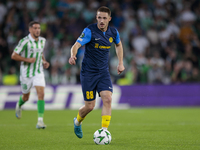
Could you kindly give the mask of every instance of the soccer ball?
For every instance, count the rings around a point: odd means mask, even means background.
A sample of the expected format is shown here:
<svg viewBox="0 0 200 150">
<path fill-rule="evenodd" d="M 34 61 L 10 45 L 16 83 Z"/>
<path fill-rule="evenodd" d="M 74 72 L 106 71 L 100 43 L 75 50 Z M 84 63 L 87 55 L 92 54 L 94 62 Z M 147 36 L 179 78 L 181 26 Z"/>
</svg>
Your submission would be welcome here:
<svg viewBox="0 0 200 150">
<path fill-rule="evenodd" d="M 97 129 L 99 130 L 95 131 L 93 138 L 94 142 L 98 145 L 106 145 L 110 144 L 112 139 L 111 136 L 110 132 L 108 130 L 102 129 Z"/>
</svg>

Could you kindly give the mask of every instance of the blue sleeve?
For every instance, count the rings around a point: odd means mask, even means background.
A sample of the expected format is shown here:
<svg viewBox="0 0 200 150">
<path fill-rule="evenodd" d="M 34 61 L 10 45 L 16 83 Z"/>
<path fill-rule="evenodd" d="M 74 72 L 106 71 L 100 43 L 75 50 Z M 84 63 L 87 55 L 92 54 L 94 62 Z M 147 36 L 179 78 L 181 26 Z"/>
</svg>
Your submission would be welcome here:
<svg viewBox="0 0 200 150">
<path fill-rule="evenodd" d="M 116 28 L 117 35 L 115 40 L 114 43 L 117 44 L 120 42 L 120 36 L 118 30 Z"/>
<path fill-rule="evenodd" d="M 77 42 L 79 42 L 82 46 L 90 42 L 91 40 L 91 30 L 89 28 L 85 28 L 82 33 L 77 40 Z"/>
</svg>

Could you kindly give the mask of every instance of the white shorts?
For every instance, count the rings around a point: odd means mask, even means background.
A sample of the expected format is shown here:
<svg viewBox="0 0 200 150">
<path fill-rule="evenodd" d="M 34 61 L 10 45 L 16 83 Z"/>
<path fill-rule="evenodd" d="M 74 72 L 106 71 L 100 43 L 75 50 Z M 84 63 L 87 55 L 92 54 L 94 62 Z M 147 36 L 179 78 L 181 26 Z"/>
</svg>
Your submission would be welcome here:
<svg viewBox="0 0 200 150">
<path fill-rule="evenodd" d="M 23 95 L 24 94 L 25 94 L 29 93 L 31 88 L 36 86 L 40 86 L 45 87 L 46 83 L 45 85 L 45 81 L 44 74 L 37 74 L 33 77 L 28 78 L 20 76 L 20 82 Z"/>
</svg>

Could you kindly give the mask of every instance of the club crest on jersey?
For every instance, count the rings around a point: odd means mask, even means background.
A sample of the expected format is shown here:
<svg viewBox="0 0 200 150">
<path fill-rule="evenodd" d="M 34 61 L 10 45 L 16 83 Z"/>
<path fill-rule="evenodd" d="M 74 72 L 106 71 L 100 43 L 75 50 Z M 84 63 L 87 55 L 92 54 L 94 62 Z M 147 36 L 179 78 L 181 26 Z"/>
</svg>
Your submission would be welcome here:
<svg viewBox="0 0 200 150">
<path fill-rule="evenodd" d="M 109 39 L 110 44 L 111 43 L 113 42 L 113 38 L 111 36 Z"/>
</svg>

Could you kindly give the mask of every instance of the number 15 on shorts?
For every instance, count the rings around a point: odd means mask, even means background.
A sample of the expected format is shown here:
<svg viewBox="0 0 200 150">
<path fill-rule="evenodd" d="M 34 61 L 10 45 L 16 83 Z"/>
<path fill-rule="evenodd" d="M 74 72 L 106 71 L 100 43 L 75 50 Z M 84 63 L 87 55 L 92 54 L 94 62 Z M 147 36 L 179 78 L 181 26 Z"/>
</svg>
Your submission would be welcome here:
<svg viewBox="0 0 200 150">
<path fill-rule="evenodd" d="M 86 91 L 86 98 L 89 99 L 93 99 L 94 97 L 93 91 Z"/>
</svg>

